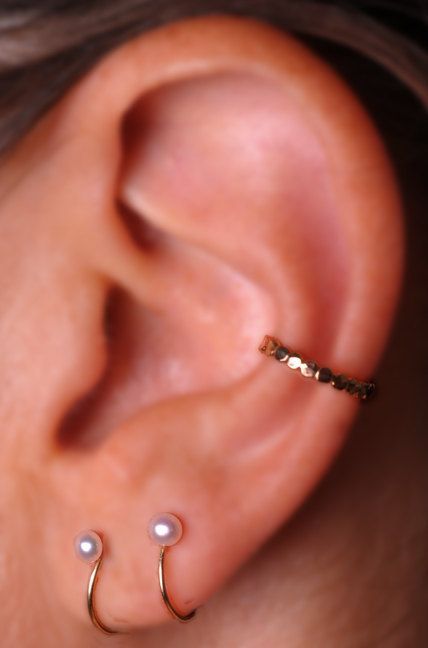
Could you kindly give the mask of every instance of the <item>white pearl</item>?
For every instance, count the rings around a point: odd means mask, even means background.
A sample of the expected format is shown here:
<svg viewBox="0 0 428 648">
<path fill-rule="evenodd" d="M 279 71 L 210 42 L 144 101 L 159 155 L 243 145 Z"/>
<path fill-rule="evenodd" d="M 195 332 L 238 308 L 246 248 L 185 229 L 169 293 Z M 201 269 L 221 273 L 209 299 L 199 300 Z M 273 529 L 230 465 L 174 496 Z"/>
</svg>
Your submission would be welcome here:
<svg viewBox="0 0 428 648">
<path fill-rule="evenodd" d="M 176 516 L 169 513 L 163 513 L 152 518 L 149 523 L 148 532 L 151 539 L 157 544 L 161 546 L 171 546 L 177 544 L 181 538 L 183 531 L 181 521 Z"/>
<path fill-rule="evenodd" d="M 75 539 L 74 543 L 76 555 L 79 559 L 87 563 L 92 563 L 97 561 L 102 556 L 103 546 L 101 538 L 97 533 L 91 530 L 87 530 L 79 534 Z"/>
</svg>

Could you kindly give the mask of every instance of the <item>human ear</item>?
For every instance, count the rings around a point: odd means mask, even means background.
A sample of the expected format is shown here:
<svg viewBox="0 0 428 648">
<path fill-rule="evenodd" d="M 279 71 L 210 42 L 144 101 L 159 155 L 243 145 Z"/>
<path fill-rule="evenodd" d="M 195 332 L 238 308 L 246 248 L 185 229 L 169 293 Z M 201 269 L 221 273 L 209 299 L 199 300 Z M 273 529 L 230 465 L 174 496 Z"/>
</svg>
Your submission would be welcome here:
<svg viewBox="0 0 428 648">
<path fill-rule="evenodd" d="M 104 622 L 125 631 L 166 619 L 156 582 L 157 549 L 148 543 L 146 524 L 154 514 L 167 510 L 183 519 L 185 533 L 169 559 L 169 588 L 182 612 L 203 604 L 305 501 L 333 461 L 357 412 L 357 401 L 348 395 L 307 380 L 262 357 L 257 350 L 265 332 L 281 336 L 290 348 L 348 375 L 370 379 L 385 344 L 399 292 L 402 269 L 401 205 L 392 169 L 377 132 L 354 95 L 328 66 L 293 38 L 254 21 L 213 16 L 174 24 L 144 35 L 117 50 L 95 67 L 16 149 L 3 167 L 1 275 L 8 271 L 13 292 L 8 304 L 2 371 L 5 380 L 21 365 L 26 375 L 6 387 L 7 402 L 20 402 L 19 416 L 12 407 L 4 411 L 4 427 L 15 430 L 14 441 L 6 442 L 5 469 L 16 480 L 31 477 L 34 487 L 29 519 L 37 520 L 40 547 L 50 547 L 47 566 L 55 593 L 70 615 L 86 621 L 82 599 L 86 573 L 72 555 L 72 538 L 84 527 L 103 532 L 108 550 L 97 595 Z"/>
</svg>

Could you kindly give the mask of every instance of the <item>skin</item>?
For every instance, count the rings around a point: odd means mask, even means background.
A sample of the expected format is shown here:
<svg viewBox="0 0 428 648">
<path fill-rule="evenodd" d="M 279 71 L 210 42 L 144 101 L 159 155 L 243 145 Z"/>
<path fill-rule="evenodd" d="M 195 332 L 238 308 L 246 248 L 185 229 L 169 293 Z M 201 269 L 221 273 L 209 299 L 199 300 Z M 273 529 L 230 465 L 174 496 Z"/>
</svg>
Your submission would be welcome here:
<svg viewBox="0 0 428 648">
<path fill-rule="evenodd" d="M 174 24 L 144 35 L 113 52 L 94 68 L 17 147 L 0 168 L 1 384 L 0 510 L 3 518 L 0 551 L 4 646 L 201 646 L 366 648 L 378 646 L 419 648 L 426 645 L 424 572 L 425 443 L 415 412 L 421 411 L 424 395 L 412 364 L 418 336 L 408 339 L 405 316 L 385 355 L 401 292 L 404 264 L 404 213 L 398 183 L 383 144 L 359 100 L 322 61 L 291 37 L 253 21 L 211 17 Z M 280 335 L 291 348 L 349 375 L 369 379 L 383 357 L 379 400 L 362 406 L 349 396 L 301 378 L 256 352 L 265 332 Z M 168 555 L 168 586 L 180 611 L 202 606 L 195 621 L 187 626 L 170 623 L 155 582 L 158 550 L 146 537 L 147 520 L 162 510 L 178 514 L 185 524 L 184 538 Z M 83 603 L 88 569 L 73 556 L 72 538 L 86 527 L 101 531 L 107 544 L 97 595 L 98 612 L 106 624 L 128 634 L 108 639 L 92 628 Z M 414 319 L 413 300 L 405 315 Z"/>
</svg>

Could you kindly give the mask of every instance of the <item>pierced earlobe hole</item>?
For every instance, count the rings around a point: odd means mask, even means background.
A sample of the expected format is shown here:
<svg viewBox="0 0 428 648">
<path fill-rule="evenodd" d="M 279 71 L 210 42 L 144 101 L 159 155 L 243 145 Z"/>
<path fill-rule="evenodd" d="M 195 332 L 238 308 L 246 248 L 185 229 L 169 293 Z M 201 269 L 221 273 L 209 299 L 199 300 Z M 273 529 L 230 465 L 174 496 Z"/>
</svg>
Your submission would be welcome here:
<svg viewBox="0 0 428 648">
<path fill-rule="evenodd" d="M 149 536 L 153 542 L 160 546 L 173 546 L 179 542 L 183 533 L 182 523 L 175 515 L 168 513 L 155 515 L 150 521 L 148 527 Z"/>
<path fill-rule="evenodd" d="M 76 556 L 81 560 L 89 564 L 96 562 L 101 558 L 103 551 L 103 545 L 101 537 L 95 532 L 90 529 L 79 534 L 75 539 L 74 544 Z"/>
</svg>

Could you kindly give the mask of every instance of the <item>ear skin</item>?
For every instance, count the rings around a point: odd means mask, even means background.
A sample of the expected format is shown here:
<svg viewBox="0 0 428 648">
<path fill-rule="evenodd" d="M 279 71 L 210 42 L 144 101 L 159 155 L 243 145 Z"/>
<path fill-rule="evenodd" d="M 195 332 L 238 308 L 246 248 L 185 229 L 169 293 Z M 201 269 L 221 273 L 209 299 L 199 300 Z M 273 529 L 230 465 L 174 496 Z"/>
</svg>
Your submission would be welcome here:
<svg viewBox="0 0 428 648">
<path fill-rule="evenodd" d="M 264 333 L 273 333 L 306 356 L 360 378 L 370 378 L 385 344 L 400 288 L 402 268 L 401 205 L 390 163 L 374 127 L 353 95 L 327 66 L 292 38 L 254 21 L 214 17 L 180 22 L 139 37 L 103 60 L 22 144 L 1 174 L 11 187 L 19 167 L 22 177 L 6 201 L 4 214 L 9 245 L 38 262 L 50 294 L 67 295 L 45 323 L 46 344 L 35 354 L 39 334 L 31 318 L 21 326 L 15 345 L 24 336 L 31 340 L 24 359 L 39 377 L 56 362 L 56 372 L 10 389 L 9 398 L 20 398 L 28 412 L 37 402 L 43 414 L 32 433 L 37 453 L 29 458 L 32 473 L 40 475 L 35 491 L 44 528 L 42 544 L 53 547 L 49 567 L 55 593 L 70 615 L 85 623 L 85 612 L 80 603 L 86 576 L 64 549 L 81 528 L 100 529 L 109 541 L 98 604 L 107 625 L 132 630 L 166 619 L 155 578 L 157 550 L 149 545 L 145 525 L 157 512 L 168 511 L 183 519 L 184 535 L 169 566 L 169 584 L 178 608 L 185 611 L 202 604 L 296 511 L 327 471 L 343 442 L 358 408 L 352 399 L 306 380 L 262 358 L 257 349 Z M 25 267 L 15 280 L 25 305 L 30 302 L 32 273 Z M 103 312 L 112 290 L 115 294 L 109 338 L 103 331 Z M 79 414 L 68 420 L 67 444 L 58 443 L 58 428 L 78 403 Z M 13 221 L 31 208 L 37 219 Z M 38 164 L 25 168 L 25 156 Z M 8 425 L 22 430 L 11 415 Z M 3 268 L 12 257 L 5 250 Z"/>
</svg>

